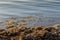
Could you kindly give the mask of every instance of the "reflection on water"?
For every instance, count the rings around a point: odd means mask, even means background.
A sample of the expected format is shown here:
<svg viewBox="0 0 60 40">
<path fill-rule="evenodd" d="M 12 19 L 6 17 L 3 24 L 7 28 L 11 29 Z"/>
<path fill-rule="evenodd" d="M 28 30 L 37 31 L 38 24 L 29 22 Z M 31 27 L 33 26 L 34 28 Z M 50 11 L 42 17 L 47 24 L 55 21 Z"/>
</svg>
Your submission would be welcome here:
<svg viewBox="0 0 60 40">
<path fill-rule="evenodd" d="M 32 25 L 33 24 L 38 25 L 42 24 L 40 25 L 52 25 L 56 23 L 60 23 L 60 1 L 58 0 L 8 0 L 8 3 L 7 0 L 6 1 L 2 0 L 4 1 L 1 0 L 0 5 L 0 20 L 5 21 L 3 20 L 9 19 L 10 16 L 15 16 L 19 18 L 23 17 L 24 16 L 33 16 L 34 18 L 38 18 L 38 17 L 42 19 L 44 21 L 38 22 L 29 23 Z"/>
</svg>

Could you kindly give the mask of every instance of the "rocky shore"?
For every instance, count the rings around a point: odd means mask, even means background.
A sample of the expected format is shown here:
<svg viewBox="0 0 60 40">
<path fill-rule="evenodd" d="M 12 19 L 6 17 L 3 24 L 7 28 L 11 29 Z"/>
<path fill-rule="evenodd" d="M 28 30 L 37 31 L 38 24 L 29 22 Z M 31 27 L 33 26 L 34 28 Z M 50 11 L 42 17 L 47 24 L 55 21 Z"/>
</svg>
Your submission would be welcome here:
<svg viewBox="0 0 60 40">
<path fill-rule="evenodd" d="M 26 21 L 25 20 L 21 20 L 17 22 L 15 22 L 11 20 L 7 20 L 5 26 L 6 29 L 1 29 L 0 27 L 0 40 L 60 40 L 60 31 L 59 27 L 60 29 L 60 24 L 56 24 L 52 26 L 40 26 L 28 27 L 24 25 L 26 24 L 20 25 L 17 24 L 21 23 L 25 23 Z M 15 17 L 14 20 L 16 19 Z M 28 18 L 30 18 L 29 16 Z M 26 18 L 27 18 L 27 17 L 26 16 Z M 32 17 L 32 19 L 33 19 L 33 18 Z"/>
<path fill-rule="evenodd" d="M 60 40 L 60 30 L 58 29 L 60 26 L 60 25 L 56 24 L 58 25 L 50 26 L 44 26 L 32 27 L 34 28 L 30 27 L 21 26 L 19 27 L 13 27 L 12 25 L 11 29 L 9 26 L 7 29 L 8 30 L 0 29 L 0 40 Z M 14 24 L 14 26 L 15 26 L 15 25 Z"/>
</svg>

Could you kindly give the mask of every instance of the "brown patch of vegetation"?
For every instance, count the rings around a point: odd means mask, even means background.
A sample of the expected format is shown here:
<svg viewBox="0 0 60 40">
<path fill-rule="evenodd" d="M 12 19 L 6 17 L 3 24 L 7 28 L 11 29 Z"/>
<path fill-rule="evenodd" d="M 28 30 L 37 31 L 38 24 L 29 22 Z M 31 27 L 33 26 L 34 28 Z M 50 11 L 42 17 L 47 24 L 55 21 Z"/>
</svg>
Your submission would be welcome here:
<svg viewBox="0 0 60 40">
<path fill-rule="evenodd" d="M 15 22 L 11 20 L 7 20 L 6 23 L 5 28 L 7 29 L 0 29 L 0 40 L 60 40 L 60 30 L 58 29 L 60 26 L 60 24 L 56 24 L 52 26 L 41 26 L 31 27 L 27 27 L 23 25 L 19 24 L 19 25 L 18 27 L 18 23 L 22 23 L 21 22 L 25 23 L 27 21 L 23 20 L 18 21 L 20 22 Z M 33 18 L 31 17 L 24 17 L 27 18 Z"/>
</svg>

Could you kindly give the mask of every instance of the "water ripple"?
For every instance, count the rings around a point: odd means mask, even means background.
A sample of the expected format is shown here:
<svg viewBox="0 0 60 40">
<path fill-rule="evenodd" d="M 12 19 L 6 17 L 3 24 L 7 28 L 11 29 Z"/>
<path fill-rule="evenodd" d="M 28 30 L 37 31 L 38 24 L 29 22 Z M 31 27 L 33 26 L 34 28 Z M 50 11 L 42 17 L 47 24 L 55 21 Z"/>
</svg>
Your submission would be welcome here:
<svg viewBox="0 0 60 40">
<path fill-rule="evenodd" d="M 44 16 L 47 16 L 47 18 L 45 18 L 46 20 L 48 18 L 50 19 L 53 18 L 53 19 L 56 19 L 56 21 L 60 20 L 60 0 L 0 0 L 0 18 L 2 19 L 2 18 L 6 18 L 12 15 L 14 15 L 14 16 L 19 16 L 20 18 L 21 16 L 27 16 L 27 15 L 34 16 L 35 18 L 36 14 L 43 16 L 44 15 Z M 48 24 L 48 22 L 46 24 Z M 50 25 L 51 23 L 49 23 Z M 45 23 L 42 23 L 45 24 Z M 35 15 L 35 16 L 34 15 Z M 54 24 L 54 23 L 53 24 Z"/>
</svg>

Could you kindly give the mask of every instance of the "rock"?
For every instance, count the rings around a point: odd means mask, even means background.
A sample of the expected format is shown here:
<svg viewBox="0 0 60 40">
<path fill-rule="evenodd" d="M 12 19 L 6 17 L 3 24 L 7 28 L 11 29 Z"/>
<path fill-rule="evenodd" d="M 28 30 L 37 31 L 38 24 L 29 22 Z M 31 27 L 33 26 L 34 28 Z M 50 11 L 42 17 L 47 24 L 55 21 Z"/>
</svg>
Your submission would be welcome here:
<svg viewBox="0 0 60 40">
<path fill-rule="evenodd" d="M 19 28 L 18 26 L 18 31 L 22 32 L 26 29 L 28 29 L 24 26 L 20 26 Z"/>
<path fill-rule="evenodd" d="M 25 34 L 29 34 L 33 32 L 32 30 L 28 29 L 27 31 L 27 28 L 24 32 Z"/>
<path fill-rule="evenodd" d="M 60 38 L 60 29 L 57 33 L 57 34 Z"/>
<path fill-rule="evenodd" d="M 8 21 L 6 25 L 5 24 L 5 28 L 7 28 L 8 29 L 13 27 L 17 27 L 18 24 L 17 23 L 12 21 Z"/>
<path fill-rule="evenodd" d="M 16 27 L 12 27 L 14 28 L 7 29 L 6 31 L 8 34 L 9 35 L 14 34 L 18 32 Z"/>
<path fill-rule="evenodd" d="M 7 20 L 5 27 L 6 27 L 6 30 L 2 29 L 0 29 L 0 38 L 3 38 L 1 39 L 5 40 L 5 38 L 8 38 L 6 40 L 8 40 L 9 37 L 9 40 L 60 40 L 60 30 L 58 29 L 60 26 L 60 24 L 57 24 L 53 26 L 40 26 L 28 27 L 24 25 L 20 25 L 20 24 L 11 20 Z M 21 23 L 25 23 L 27 21 L 23 20 L 20 20 Z M 26 17 L 29 18 L 31 17 Z M 19 24 L 19 25 L 18 26 L 18 24 Z M 16 37 L 17 37 L 17 38 L 16 39 Z"/>
<path fill-rule="evenodd" d="M 5 25 L 5 28 L 8 29 L 14 27 L 13 25 Z"/>
<path fill-rule="evenodd" d="M 0 32 L 2 31 L 6 31 L 5 30 L 0 28 Z"/>
<path fill-rule="evenodd" d="M 2 35 L 6 32 L 5 31 L 4 29 L 0 29 L 0 35 Z"/>
<path fill-rule="evenodd" d="M 42 30 L 40 31 L 38 31 L 38 35 L 40 35 L 42 37 L 45 35 L 46 31 Z"/>
<path fill-rule="evenodd" d="M 32 38 L 31 34 L 27 34 L 25 38 L 22 40 L 33 40 L 33 36 Z"/>
<path fill-rule="evenodd" d="M 11 19 L 16 20 L 18 18 L 14 17 L 10 17 Z"/>
<path fill-rule="evenodd" d="M 36 30 L 43 30 L 43 28 L 39 26 L 40 27 L 35 27 Z"/>
<path fill-rule="evenodd" d="M 58 29 L 60 26 L 60 24 L 56 24 L 52 26 L 55 28 Z"/>
<path fill-rule="evenodd" d="M 34 38 L 32 39 L 37 40 L 42 40 L 41 36 L 39 35 L 34 35 Z"/>
</svg>

